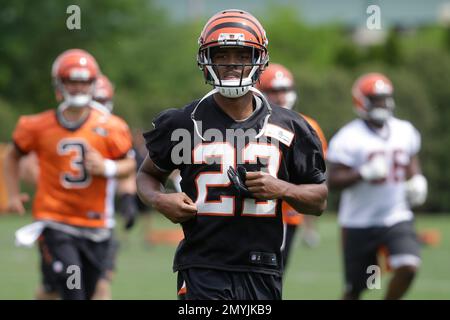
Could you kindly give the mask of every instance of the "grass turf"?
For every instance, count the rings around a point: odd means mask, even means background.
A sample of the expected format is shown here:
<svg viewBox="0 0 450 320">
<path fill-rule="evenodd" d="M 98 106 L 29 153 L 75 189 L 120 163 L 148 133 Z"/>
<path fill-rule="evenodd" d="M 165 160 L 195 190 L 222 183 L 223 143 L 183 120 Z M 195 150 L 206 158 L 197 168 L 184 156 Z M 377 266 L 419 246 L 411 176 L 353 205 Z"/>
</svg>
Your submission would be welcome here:
<svg viewBox="0 0 450 320">
<path fill-rule="evenodd" d="M 172 273 L 171 267 L 175 246 L 167 244 L 150 245 L 145 240 L 145 224 L 141 223 L 128 234 L 122 232 L 119 220 L 118 235 L 121 245 L 117 263 L 117 273 L 113 282 L 113 299 L 176 299 L 176 274 Z M 319 229 L 321 236 L 321 243 L 318 248 L 310 249 L 303 247 L 297 237 L 293 248 L 293 252 L 285 279 L 283 294 L 284 299 L 339 299 L 343 284 L 339 231 L 334 214 L 326 213 L 319 220 Z M 30 249 L 14 247 L 14 230 L 32 221 L 30 217 L 7 216 L 0 216 L 0 259 L 1 263 L 0 284 L 0 299 L 32 299 L 34 291 L 40 279 L 37 248 Z M 422 252 L 423 264 L 413 286 L 406 296 L 406 299 L 450 299 L 450 215 L 428 215 L 422 214 L 417 216 L 417 230 L 434 229 L 439 230 L 442 236 L 441 243 L 435 247 L 424 247 Z M 381 290 L 368 290 L 363 298 L 368 299 L 378 299 L 382 297 L 390 275 L 383 273 Z M 178 228 L 156 213 L 152 218 L 152 227 L 156 230 Z"/>
</svg>

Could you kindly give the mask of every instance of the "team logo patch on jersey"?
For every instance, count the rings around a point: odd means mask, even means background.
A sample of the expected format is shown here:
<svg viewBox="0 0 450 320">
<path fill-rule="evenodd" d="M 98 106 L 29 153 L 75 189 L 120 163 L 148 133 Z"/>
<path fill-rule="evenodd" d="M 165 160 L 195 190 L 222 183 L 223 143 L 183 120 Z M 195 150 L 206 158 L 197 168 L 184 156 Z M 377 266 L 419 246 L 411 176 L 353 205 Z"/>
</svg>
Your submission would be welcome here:
<svg viewBox="0 0 450 320">
<path fill-rule="evenodd" d="M 94 127 L 92 130 L 99 135 L 103 137 L 106 137 L 108 135 L 108 131 L 104 128 L 100 127 Z"/>
<path fill-rule="evenodd" d="M 290 131 L 275 125 L 268 123 L 264 133 L 265 137 L 266 136 L 274 138 L 278 140 L 284 144 L 289 147 L 291 144 L 295 134 Z"/>
<path fill-rule="evenodd" d="M 90 210 L 87 214 L 88 218 L 91 219 L 101 219 L 102 215 L 102 214 L 97 212 L 91 211 Z"/>
</svg>

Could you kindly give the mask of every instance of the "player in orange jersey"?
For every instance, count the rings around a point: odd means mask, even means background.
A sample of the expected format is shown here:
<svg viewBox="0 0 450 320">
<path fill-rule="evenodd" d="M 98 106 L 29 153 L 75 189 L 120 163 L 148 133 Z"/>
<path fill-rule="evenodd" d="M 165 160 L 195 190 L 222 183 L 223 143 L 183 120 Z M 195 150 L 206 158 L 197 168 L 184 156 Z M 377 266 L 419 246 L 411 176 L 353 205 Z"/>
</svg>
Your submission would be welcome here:
<svg viewBox="0 0 450 320">
<path fill-rule="evenodd" d="M 120 199 L 120 211 L 123 216 L 125 223 L 125 229 L 129 230 L 134 224 L 138 208 L 136 202 L 137 198 L 136 193 L 136 177 L 135 172 L 133 172 L 124 178 L 118 180 L 117 188 Z M 98 77 L 93 97 L 93 100 L 98 103 L 93 106 L 99 106 L 99 109 L 104 108 L 106 109 L 108 113 L 112 113 L 113 109 L 114 87 L 108 78 L 103 74 Z"/>
<path fill-rule="evenodd" d="M 38 114 L 20 117 L 13 134 L 14 146 L 10 147 L 5 162 L 5 176 L 9 192 L 8 211 L 24 214 L 24 208 L 19 188 L 18 161 L 22 156 L 32 151 L 36 152 L 39 163 L 39 174 L 36 193 L 33 205 L 33 217 L 35 221 L 32 228 L 27 228 L 31 233 L 17 232 L 17 241 L 25 243 L 40 234 L 39 238 L 42 260 L 42 272 L 55 280 L 59 294 L 64 299 L 90 299 L 100 276 L 105 268 L 104 264 L 113 225 L 115 179 L 126 176 L 135 170 L 134 160 L 130 154 L 131 146 L 131 137 L 128 126 L 122 119 L 93 107 L 92 96 L 100 70 L 94 58 L 84 50 L 72 49 L 61 54 L 53 64 L 52 72 L 57 98 L 61 103 L 56 110 L 49 110 Z"/>
<path fill-rule="evenodd" d="M 125 229 L 128 230 L 133 227 L 138 212 L 136 190 L 136 175 L 134 171 L 131 174 L 117 181 L 117 190 L 119 198 L 119 210 L 123 217 L 125 225 Z M 112 300 L 111 289 L 111 283 L 114 275 L 117 252 L 119 248 L 119 244 L 115 237 L 112 237 L 107 256 L 105 269 L 97 283 L 95 292 L 92 298 L 96 300 Z M 108 113 L 112 113 L 114 106 L 113 102 L 114 94 L 114 87 L 108 78 L 103 73 L 97 80 L 93 98 L 102 107 L 106 108 Z"/>
<path fill-rule="evenodd" d="M 295 85 L 292 73 L 286 68 L 279 64 L 271 63 L 262 74 L 257 88 L 264 93 L 270 102 L 281 107 L 292 109 L 297 101 L 297 94 L 295 90 Z M 314 224 L 315 217 L 311 216 L 303 216 L 296 211 L 287 203 L 283 201 L 282 206 L 283 218 L 286 230 L 283 254 L 284 264 L 286 267 L 293 240 L 298 226 L 303 225 L 302 236 L 303 242 L 308 246 L 312 247 L 318 244 L 319 239 L 319 235 L 315 229 Z M 324 155 L 326 154 L 327 144 L 326 138 L 317 122 L 311 118 L 301 114 L 309 124 L 316 132 L 321 142 Z"/>
</svg>

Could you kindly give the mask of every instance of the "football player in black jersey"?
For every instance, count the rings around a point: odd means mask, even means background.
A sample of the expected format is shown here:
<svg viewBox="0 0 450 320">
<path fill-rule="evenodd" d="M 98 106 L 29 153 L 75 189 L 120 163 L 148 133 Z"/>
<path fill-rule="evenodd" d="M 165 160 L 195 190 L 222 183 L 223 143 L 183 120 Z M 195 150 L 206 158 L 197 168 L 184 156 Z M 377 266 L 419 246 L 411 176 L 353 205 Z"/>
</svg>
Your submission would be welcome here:
<svg viewBox="0 0 450 320">
<path fill-rule="evenodd" d="M 174 223 L 181 223 L 185 236 L 178 246 L 174 261 L 174 271 L 178 271 L 178 291 L 180 299 L 281 299 L 282 292 L 281 274 L 284 267 L 280 250 L 284 241 L 281 200 L 285 200 L 298 211 L 319 216 L 325 208 L 328 191 L 325 182 L 325 166 L 320 142 L 314 131 L 300 115 L 290 110 L 271 106 L 260 92 L 253 87 L 269 61 L 265 31 L 257 19 L 247 12 L 236 10 L 224 10 L 213 16 L 206 24 L 199 39 L 198 63 L 208 83 L 215 87 L 210 93 L 180 109 L 169 109 L 160 114 L 153 122 L 154 129 L 144 134 L 148 152 L 137 176 L 138 194 L 144 202 L 151 205 Z M 163 187 L 170 173 L 176 169 L 180 169 L 182 193 L 164 193 Z"/>
</svg>

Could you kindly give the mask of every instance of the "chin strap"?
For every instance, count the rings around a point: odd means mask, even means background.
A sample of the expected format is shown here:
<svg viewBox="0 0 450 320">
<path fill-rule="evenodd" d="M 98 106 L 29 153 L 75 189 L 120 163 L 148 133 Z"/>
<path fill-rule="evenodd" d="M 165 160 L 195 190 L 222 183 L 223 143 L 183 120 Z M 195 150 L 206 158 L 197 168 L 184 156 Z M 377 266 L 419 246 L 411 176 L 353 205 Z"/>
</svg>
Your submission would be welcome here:
<svg viewBox="0 0 450 320">
<path fill-rule="evenodd" d="M 265 118 L 263 126 L 260 131 L 255 137 L 255 139 L 257 139 L 263 135 L 265 131 L 270 117 L 272 112 L 272 108 L 271 108 L 270 104 L 264 95 L 257 89 L 253 87 L 250 87 L 250 91 L 251 91 L 259 95 L 263 102 L 267 107 L 268 111 L 268 113 Z"/>
<path fill-rule="evenodd" d="M 268 110 L 268 114 L 265 117 L 264 121 L 263 126 L 260 131 L 255 137 L 255 139 L 257 139 L 263 135 L 265 131 L 270 117 L 272 112 L 272 108 L 271 108 L 270 104 L 264 95 L 257 89 L 253 87 L 250 87 L 249 90 L 255 93 L 262 99 L 264 105 L 266 105 Z M 199 136 L 202 141 L 206 141 L 206 140 L 201 134 L 198 127 L 197 121 L 195 118 L 195 113 L 197 109 L 204 100 L 214 94 L 220 91 L 216 88 L 209 92 L 202 98 L 199 100 L 191 114 L 191 120 L 193 121 L 194 125 L 195 133 Z"/>
<path fill-rule="evenodd" d="M 216 88 L 206 94 L 197 104 L 191 114 L 191 120 L 193 121 L 196 134 L 200 137 L 202 141 L 206 141 L 206 140 L 200 133 L 198 127 L 197 122 L 195 119 L 195 113 L 200 104 L 207 98 L 212 95 L 220 91 Z"/>
</svg>

